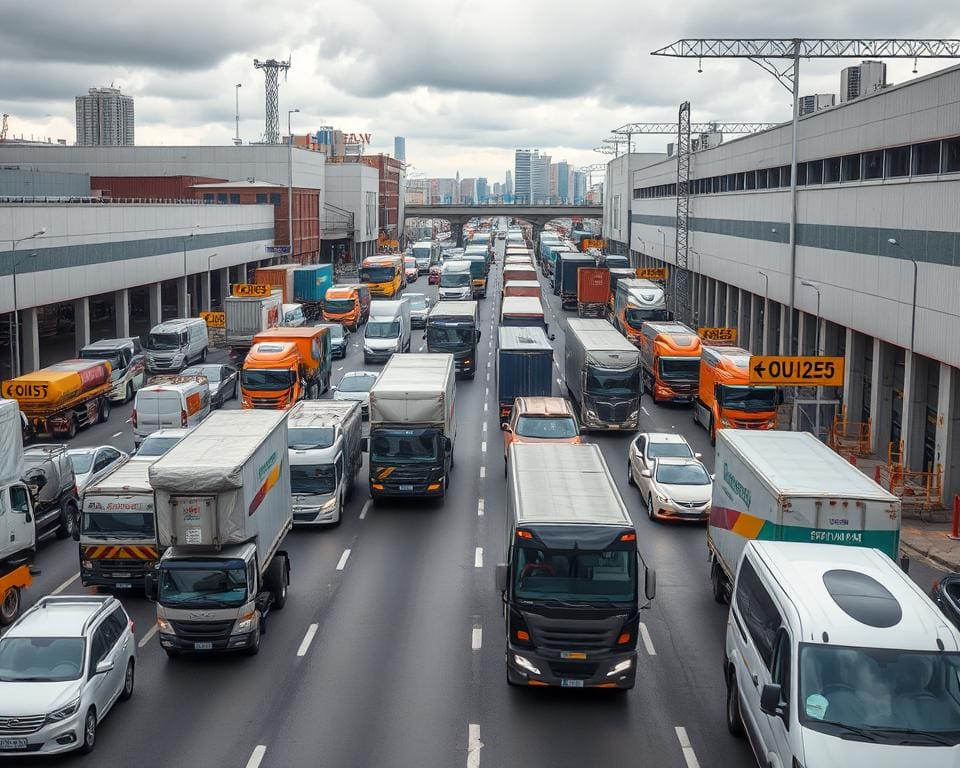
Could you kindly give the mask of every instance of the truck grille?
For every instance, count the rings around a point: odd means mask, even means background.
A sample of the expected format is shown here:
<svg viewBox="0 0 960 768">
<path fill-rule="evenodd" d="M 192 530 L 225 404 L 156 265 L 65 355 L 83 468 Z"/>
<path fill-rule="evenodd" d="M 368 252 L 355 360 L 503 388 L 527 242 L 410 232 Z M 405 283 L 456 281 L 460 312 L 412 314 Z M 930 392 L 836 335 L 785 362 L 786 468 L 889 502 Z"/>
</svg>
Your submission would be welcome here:
<svg viewBox="0 0 960 768">
<path fill-rule="evenodd" d="M 617 423 L 623 423 L 627 420 L 631 412 L 631 404 L 627 402 L 615 404 L 597 401 L 596 406 L 596 412 L 599 419 L 604 422 Z"/>
<path fill-rule="evenodd" d="M 555 661 L 550 661 L 549 665 L 554 676 L 569 679 L 589 679 L 595 676 L 599 664 L 594 663 Z"/>
<path fill-rule="evenodd" d="M 45 715 L 37 715 L 33 716 L 0 716 L 0 736 L 21 736 L 31 734 L 39 730 L 45 722 Z"/>
<path fill-rule="evenodd" d="M 129 559 L 98 559 L 93 561 L 95 568 L 101 572 L 104 576 L 111 576 L 117 572 L 130 574 L 135 577 L 142 576 L 147 569 L 152 570 L 155 564 L 154 561 L 137 561 Z"/>
<path fill-rule="evenodd" d="M 588 628 L 558 627 L 553 628 L 541 627 L 534 631 L 536 645 L 545 649 L 556 650 L 595 649 L 605 649 L 611 647 L 614 639 L 612 630 L 604 627 Z"/>
<path fill-rule="evenodd" d="M 221 621 L 191 622 L 174 621 L 170 622 L 177 636 L 187 641 L 203 641 L 223 639 L 228 636 L 234 624 L 233 620 Z"/>
<path fill-rule="evenodd" d="M 250 399 L 253 407 L 256 408 L 271 409 L 275 409 L 279 407 L 282 398 L 251 397 Z"/>
</svg>

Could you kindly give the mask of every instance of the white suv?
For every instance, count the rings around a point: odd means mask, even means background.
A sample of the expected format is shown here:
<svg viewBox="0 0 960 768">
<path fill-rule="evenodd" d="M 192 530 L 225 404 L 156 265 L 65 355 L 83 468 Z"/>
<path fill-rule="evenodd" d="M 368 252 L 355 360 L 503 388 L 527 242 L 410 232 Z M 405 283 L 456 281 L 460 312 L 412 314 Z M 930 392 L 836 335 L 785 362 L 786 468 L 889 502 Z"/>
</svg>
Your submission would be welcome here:
<svg viewBox="0 0 960 768">
<path fill-rule="evenodd" d="M 137 646 L 133 623 L 118 600 L 111 596 L 46 596 L 21 616 L 0 639 L 0 756 L 58 753 L 78 749 L 88 754 L 95 747 L 97 726 L 117 699 L 126 700 L 133 694 Z"/>
</svg>

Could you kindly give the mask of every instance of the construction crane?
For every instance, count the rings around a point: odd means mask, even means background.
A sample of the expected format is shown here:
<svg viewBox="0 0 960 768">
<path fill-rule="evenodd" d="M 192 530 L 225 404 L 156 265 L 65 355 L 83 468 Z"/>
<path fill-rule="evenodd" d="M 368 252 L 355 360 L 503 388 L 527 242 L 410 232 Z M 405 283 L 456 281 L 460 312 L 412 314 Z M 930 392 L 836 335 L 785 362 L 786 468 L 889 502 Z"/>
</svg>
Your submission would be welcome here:
<svg viewBox="0 0 960 768">
<path fill-rule="evenodd" d="M 0 121 L 0 143 L 6 140 L 8 129 L 8 122 L 9 114 L 3 112 L 2 117 L 2 121 Z"/>
<path fill-rule="evenodd" d="M 268 144 L 279 144 L 279 133 L 278 76 L 280 71 L 284 72 L 285 81 L 291 64 L 290 60 L 280 61 L 273 59 L 262 61 L 254 58 L 254 65 L 256 69 L 263 69 L 265 77 L 265 123 L 264 142 Z"/>
</svg>

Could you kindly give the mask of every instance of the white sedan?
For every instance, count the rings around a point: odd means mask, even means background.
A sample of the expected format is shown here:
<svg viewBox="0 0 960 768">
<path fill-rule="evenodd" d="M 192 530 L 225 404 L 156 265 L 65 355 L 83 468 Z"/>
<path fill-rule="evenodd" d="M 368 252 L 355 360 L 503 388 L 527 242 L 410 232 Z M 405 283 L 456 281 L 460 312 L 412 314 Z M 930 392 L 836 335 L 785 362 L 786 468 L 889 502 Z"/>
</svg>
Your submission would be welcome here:
<svg viewBox="0 0 960 768">
<path fill-rule="evenodd" d="M 711 506 L 713 477 L 698 459 L 688 458 L 662 457 L 654 460 L 652 468 L 642 470 L 636 480 L 651 520 L 666 519 L 692 521 L 706 521 L 709 517 Z"/>
<path fill-rule="evenodd" d="M 86 487 L 93 484 L 103 478 L 116 466 L 129 457 L 127 453 L 108 445 L 103 446 L 71 449 L 67 451 L 73 466 L 78 493 L 82 494 Z"/>
</svg>

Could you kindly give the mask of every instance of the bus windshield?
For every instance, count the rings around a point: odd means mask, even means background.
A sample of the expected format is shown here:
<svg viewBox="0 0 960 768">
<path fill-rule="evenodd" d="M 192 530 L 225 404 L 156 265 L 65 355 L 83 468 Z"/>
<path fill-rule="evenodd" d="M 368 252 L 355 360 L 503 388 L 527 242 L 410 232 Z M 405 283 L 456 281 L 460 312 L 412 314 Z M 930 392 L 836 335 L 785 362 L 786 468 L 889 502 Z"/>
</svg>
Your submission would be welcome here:
<svg viewBox="0 0 960 768">
<path fill-rule="evenodd" d="M 391 282 L 395 279 L 397 272 L 395 266 L 376 266 L 372 267 L 362 267 L 359 273 L 360 281 L 367 283 L 382 283 Z"/>
<path fill-rule="evenodd" d="M 572 602 L 633 603 L 637 600 L 636 569 L 636 553 L 630 549 L 607 550 L 553 550 L 538 546 L 519 546 L 516 551 L 513 573 L 515 598 L 531 600 L 559 600 Z"/>
</svg>

